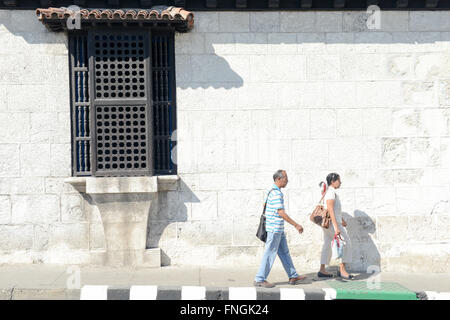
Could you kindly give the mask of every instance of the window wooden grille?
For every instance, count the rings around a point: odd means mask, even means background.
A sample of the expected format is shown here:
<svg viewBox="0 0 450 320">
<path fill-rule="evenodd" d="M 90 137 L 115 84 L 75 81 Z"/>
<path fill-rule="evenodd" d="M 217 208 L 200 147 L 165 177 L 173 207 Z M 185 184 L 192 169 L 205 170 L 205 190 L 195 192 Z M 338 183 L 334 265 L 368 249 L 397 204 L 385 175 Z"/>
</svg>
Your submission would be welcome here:
<svg viewBox="0 0 450 320">
<path fill-rule="evenodd" d="M 130 176 L 176 174 L 176 166 L 172 160 L 175 144 L 171 137 L 176 127 L 174 44 L 173 31 L 149 31 L 124 29 L 106 30 L 93 29 L 83 32 L 69 32 L 71 88 L 71 112 L 72 122 L 73 176 Z"/>
<path fill-rule="evenodd" d="M 173 173 L 176 171 L 176 167 L 171 158 L 171 150 L 174 150 L 176 142 L 174 137 L 172 137 L 176 122 L 175 104 L 174 67 L 174 48 L 173 33 L 154 33 L 152 37 L 152 71 L 154 128 L 154 148 L 155 170 L 156 174 Z"/>
<path fill-rule="evenodd" d="M 72 159 L 74 171 L 80 176 L 92 174 L 91 169 L 91 141 L 90 118 L 90 108 L 88 64 L 87 43 L 87 38 L 85 34 L 78 33 L 72 35 L 69 40 L 71 79 L 71 97 L 72 139 L 72 145 L 73 155 Z"/>
</svg>

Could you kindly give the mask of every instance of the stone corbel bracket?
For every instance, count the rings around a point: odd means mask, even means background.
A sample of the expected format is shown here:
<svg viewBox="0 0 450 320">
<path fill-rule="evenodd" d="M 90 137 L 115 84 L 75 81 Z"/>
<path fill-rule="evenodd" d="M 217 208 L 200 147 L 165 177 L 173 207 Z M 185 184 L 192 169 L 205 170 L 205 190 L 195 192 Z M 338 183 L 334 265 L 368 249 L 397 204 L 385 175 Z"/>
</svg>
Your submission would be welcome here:
<svg viewBox="0 0 450 320">
<path fill-rule="evenodd" d="M 90 194 L 103 193 L 151 193 L 165 191 L 176 191 L 179 187 L 179 176 L 175 175 L 166 175 L 168 176 L 120 177 L 73 177 L 67 178 L 63 181 L 72 185 L 77 191 Z"/>
<path fill-rule="evenodd" d="M 138 266 L 161 267 L 161 252 L 159 248 L 146 249 L 147 224 L 150 206 L 158 192 L 167 191 L 176 191 L 179 187 L 179 178 L 176 174 L 172 176 L 151 176 L 129 177 L 71 177 L 64 180 L 77 190 L 90 196 L 100 212 L 105 235 L 106 251 L 100 253 L 98 259 L 101 265 L 116 266 Z"/>
</svg>

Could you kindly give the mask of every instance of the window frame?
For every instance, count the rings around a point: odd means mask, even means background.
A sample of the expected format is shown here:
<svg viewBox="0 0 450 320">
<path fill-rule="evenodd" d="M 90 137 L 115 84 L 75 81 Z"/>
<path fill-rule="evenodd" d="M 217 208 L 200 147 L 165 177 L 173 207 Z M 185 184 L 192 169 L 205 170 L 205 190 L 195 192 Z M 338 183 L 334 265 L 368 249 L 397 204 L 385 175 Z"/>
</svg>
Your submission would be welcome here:
<svg viewBox="0 0 450 320">
<path fill-rule="evenodd" d="M 69 31 L 69 54 L 68 54 L 70 78 L 71 146 L 72 158 L 72 176 L 94 176 L 98 177 L 113 176 L 138 176 L 171 175 L 177 174 L 177 164 L 172 161 L 172 156 L 176 149 L 177 141 L 170 139 L 177 127 L 175 45 L 175 31 L 173 27 L 156 27 L 146 28 L 115 26 L 108 27 L 88 27 L 81 30 Z M 93 51 L 94 47 L 92 41 L 97 32 L 118 33 L 127 33 L 135 31 L 145 34 L 148 53 L 145 59 L 146 87 L 147 125 L 147 153 L 147 169 L 122 171 L 124 169 L 112 169 L 107 172 L 100 172 L 96 170 L 97 164 L 97 145 L 96 106 L 103 105 L 114 105 L 121 104 L 125 106 L 134 106 L 141 105 L 145 101 L 134 98 L 120 99 L 108 99 L 96 100 L 95 93 L 95 74 L 94 65 L 96 56 Z M 168 149 L 163 155 L 157 154 L 155 148 L 156 142 L 154 129 L 156 120 L 154 116 L 155 105 L 153 97 L 153 51 L 152 44 L 154 35 L 166 35 L 168 48 L 167 54 L 169 79 L 167 83 L 168 88 L 171 92 L 172 99 L 168 101 L 168 113 L 172 116 L 169 126 L 169 135 L 167 139 Z M 90 171 L 78 171 L 77 166 L 78 159 L 76 142 L 81 140 L 76 135 L 77 120 L 75 116 L 77 105 L 75 99 L 75 80 L 74 57 L 77 53 L 74 49 L 73 38 L 81 34 L 87 39 L 88 75 L 87 81 L 89 96 L 89 136 L 90 144 L 88 160 L 90 164 Z M 157 163 L 158 156 L 165 157 L 167 163 Z M 158 164 L 167 166 L 162 169 L 157 169 Z"/>
</svg>

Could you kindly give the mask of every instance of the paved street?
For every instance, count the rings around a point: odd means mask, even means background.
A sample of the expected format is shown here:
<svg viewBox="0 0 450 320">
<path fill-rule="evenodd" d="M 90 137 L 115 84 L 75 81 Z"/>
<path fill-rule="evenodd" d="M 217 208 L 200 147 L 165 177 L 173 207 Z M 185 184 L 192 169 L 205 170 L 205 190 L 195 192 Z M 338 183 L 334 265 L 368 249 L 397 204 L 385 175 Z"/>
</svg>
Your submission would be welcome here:
<svg viewBox="0 0 450 320">
<path fill-rule="evenodd" d="M 77 283 L 76 272 L 80 270 L 80 287 L 87 285 L 97 285 L 127 287 L 139 285 L 174 286 L 236 287 L 251 287 L 256 268 L 238 268 L 234 269 L 226 268 L 196 267 L 180 267 L 172 266 L 153 269 L 119 269 L 99 267 L 76 267 L 56 265 L 2 265 L 0 269 L 0 299 L 31 299 L 35 298 L 44 299 L 79 299 L 79 288 L 70 287 Z M 415 292 L 431 291 L 444 292 L 450 292 L 450 274 L 415 274 L 381 273 L 378 279 L 382 282 L 395 282 Z M 288 284 L 284 270 L 273 268 L 268 280 L 275 283 L 278 288 L 297 288 L 306 290 L 319 290 L 330 286 L 328 281 L 318 279 L 312 270 L 300 274 L 307 274 L 307 279 L 294 286 Z M 365 274 L 356 274 L 356 280 L 374 280 L 373 276 Z"/>
</svg>

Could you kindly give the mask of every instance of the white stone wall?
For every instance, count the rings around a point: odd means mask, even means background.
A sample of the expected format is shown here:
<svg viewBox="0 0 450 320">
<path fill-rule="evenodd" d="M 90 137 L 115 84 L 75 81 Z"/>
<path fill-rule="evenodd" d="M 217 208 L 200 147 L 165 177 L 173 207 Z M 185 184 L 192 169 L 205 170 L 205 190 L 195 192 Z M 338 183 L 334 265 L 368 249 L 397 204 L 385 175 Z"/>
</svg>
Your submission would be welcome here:
<svg viewBox="0 0 450 320">
<path fill-rule="evenodd" d="M 90 263 L 89 249 L 96 246 L 97 225 L 88 222 L 96 216 L 89 213 L 89 203 L 85 202 L 79 193 L 63 180 L 71 175 L 70 101 L 67 38 L 63 33 L 51 33 L 37 19 L 33 10 L 0 10 L 0 263 Z"/>
<path fill-rule="evenodd" d="M 266 189 L 271 185 L 273 171 L 282 168 L 288 171 L 289 185 L 284 189 L 287 212 L 306 229 L 303 235 L 296 234 L 291 226 L 286 227 L 291 253 L 298 270 L 317 269 L 322 241 L 321 230 L 307 220 L 319 197 L 318 182 L 333 170 L 341 174 L 343 184 L 339 192 L 354 244 L 352 270 L 364 270 L 370 265 L 380 263 L 382 270 L 416 272 L 450 272 L 450 229 L 450 11 L 382 12 L 381 30 L 367 30 L 362 12 L 195 12 L 195 28 L 189 33 L 176 35 L 178 131 L 177 161 L 181 184 L 180 190 L 161 193 L 150 213 L 148 247 L 162 247 L 164 263 L 221 266 L 241 265 L 258 266 L 262 252 L 261 244 L 255 235 Z M 63 180 L 70 175 L 70 113 L 67 38 L 63 33 L 51 33 L 37 20 L 33 11 L 0 10 L 0 263 L 95 263 L 96 252 L 105 248 L 102 222 L 96 208 Z"/>
<path fill-rule="evenodd" d="M 194 31 L 176 35 L 178 126 L 178 170 L 185 184 L 185 193 L 168 193 L 171 202 L 183 197 L 174 209 L 183 212 L 182 216 L 172 216 L 158 244 L 175 264 L 243 265 L 258 266 L 262 252 L 261 244 L 255 234 L 266 188 L 270 186 L 273 172 L 280 168 L 288 170 L 289 183 L 284 192 L 288 214 L 305 227 L 304 235 L 298 235 L 291 225 L 285 226 L 294 262 L 299 270 L 318 268 L 322 238 L 322 231 L 307 219 L 320 195 L 318 184 L 330 172 L 340 172 L 343 184 L 339 191 L 354 246 L 352 270 L 366 270 L 369 265 L 381 265 L 382 270 L 450 272 L 450 234 L 449 230 L 450 206 L 450 12 L 382 12 L 380 30 L 368 30 L 365 23 L 366 12 L 196 12 Z"/>
</svg>

